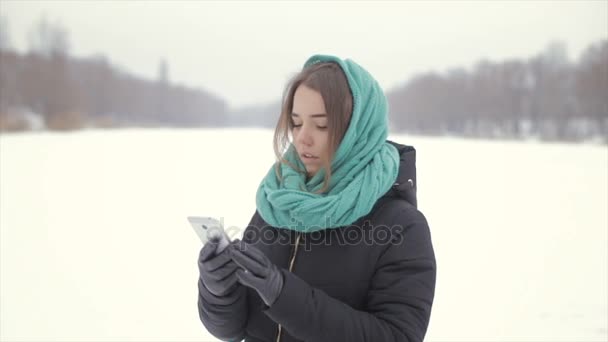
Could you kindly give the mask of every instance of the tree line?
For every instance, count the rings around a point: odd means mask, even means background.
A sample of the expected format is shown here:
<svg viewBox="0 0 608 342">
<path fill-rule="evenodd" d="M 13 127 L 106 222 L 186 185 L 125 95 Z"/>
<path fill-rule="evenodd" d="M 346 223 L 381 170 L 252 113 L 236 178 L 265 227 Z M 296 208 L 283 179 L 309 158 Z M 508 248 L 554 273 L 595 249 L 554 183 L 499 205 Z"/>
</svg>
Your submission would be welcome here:
<svg viewBox="0 0 608 342">
<path fill-rule="evenodd" d="M 129 126 L 152 127 L 167 126 L 180 127 L 220 125 L 227 110 L 226 101 L 204 90 L 170 83 L 168 62 L 162 58 L 159 63 L 157 80 L 147 80 L 133 75 L 111 64 L 104 55 L 85 58 L 74 58 L 69 55 L 69 42 L 67 32 L 62 26 L 42 17 L 28 33 L 29 51 L 23 54 L 13 51 L 7 43 L 6 22 L 0 26 L 4 34 L 0 35 L 0 130 L 24 130 L 32 127 L 32 117 L 38 117 L 42 127 L 53 130 L 69 130 L 90 127 L 112 127 Z"/>
<path fill-rule="evenodd" d="M 608 141 L 608 39 L 589 46 L 576 61 L 570 61 L 564 43 L 553 42 L 537 55 L 527 59 L 513 59 L 497 62 L 483 59 L 469 69 L 454 68 L 442 73 L 432 72 L 417 75 L 401 85 L 386 91 L 390 107 L 390 123 L 392 132 L 428 135 L 452 135 L 469 137 L 574 141 Z M 21 130 L 33 128 L 38 117 L 39 126 L 48 129 L 77 129 L 85 127 L 119 127 L 124 126 L 167 127 L 254 126 L 272 128 L 280 111 L 280 102 L 276 102 L 229 111 L 225 100 L 204 90 L 170 83 L 167 60 L 160 59 L 157 80 L 141 79 L 113 65 L 103 56 L 76 58 L 70 56 L 67 31 L 58 23 L 52 23 L 43 16 L 28 33 L 29 53 L 21 54 L 10 49 L 6 20 L 0 19 L 0 130 Z"/>
<path fill-rule="evenodd" d="M 394 130 L 416 134 L 451 135 L 491 138 L 535 138 L 543 140 L 578 141 L 591 139 L 608 142 L 608 39 L 587 47 L 577 62 L 569 62 L 565 45 L 559 42 L 552 43 L 541 53 L 527 60 L 512 59 L 501 62 L 481 61 L 470 70 L 460 68 L 452 69 L 443 74 L 432 72 L 416 76 L 400 87 L 391 90 L 388 95 L 391 111 L 391 120 Z"/>
</svg>

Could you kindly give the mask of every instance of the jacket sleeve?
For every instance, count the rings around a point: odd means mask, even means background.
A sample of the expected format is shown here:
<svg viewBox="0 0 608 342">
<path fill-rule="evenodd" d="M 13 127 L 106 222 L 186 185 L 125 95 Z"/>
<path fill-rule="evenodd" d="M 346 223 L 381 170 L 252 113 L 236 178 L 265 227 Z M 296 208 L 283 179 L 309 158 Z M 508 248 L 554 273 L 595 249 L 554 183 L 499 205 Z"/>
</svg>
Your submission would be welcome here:
<svg viewBox="0 0 608 342">
<path fill-rule="evenodd" d="M 225 296 L 219 297 L 209 292 L 202 283 L 202 281 L 199 276 L 198 287 L 199 291 L 198 302 L 198 308 L 200 320 L 209 332 L 219 339 L 227 341 L 241 341 L 245 336 L 245 330 L 248 318 L 247 293 L 246 287 L 239 284 L 235 291 Z M 248 230 L 252 225 L 257 224 L 256 215 L 254 214 L 247 228 Z"/>
<path fill-rule="evenodd" d="M 392 222 L 403 222 L 404 226 L 396 241 L 390 244 L 379 257 L 367 296 L 365 311 L 356 310 L 344 303 L 331 297 L 321 290 L 313 288 L 300 278 L 286 270 L 282 270 L 284 277 L 284 288 L 274 304 L 265 310 L 266 314 L 295 338 L 308 341 L 422 341 L 425 336 L 430 317 L 436 278 L 436 263 L 428 225 L 422 213 L 415 209 L 397 211 Z"/>
<path fill-rule="evenodd" d="M 201 321 L 206 328 L 212 335 L 221 340 L 228 341 L 239 341 L 244 338 L 247 321 L 247 293 L 245 288 L 241 286 L 229 295 L 220 297 L 215 296 L 207 290 L 199 279 L 198 286 L 199 290 L 198 305 L 199 316 Z"/>
</svg>

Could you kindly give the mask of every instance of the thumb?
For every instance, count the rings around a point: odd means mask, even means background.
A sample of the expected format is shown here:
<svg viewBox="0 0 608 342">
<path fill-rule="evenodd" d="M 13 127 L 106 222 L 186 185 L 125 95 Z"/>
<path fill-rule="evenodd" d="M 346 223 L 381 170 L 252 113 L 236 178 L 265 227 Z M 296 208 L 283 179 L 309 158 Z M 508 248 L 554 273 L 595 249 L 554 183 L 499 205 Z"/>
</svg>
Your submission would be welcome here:
<svg viewBox="0 0 608 342">
<path fill-rule="evenodd" d="M 212 258 L 213 255 L 217 248 L 218 244 L 219 243 L 209 240 L 203 247 L 200 252 L 199 257 L 199 262 L 205 262 Z"/>
</svg>

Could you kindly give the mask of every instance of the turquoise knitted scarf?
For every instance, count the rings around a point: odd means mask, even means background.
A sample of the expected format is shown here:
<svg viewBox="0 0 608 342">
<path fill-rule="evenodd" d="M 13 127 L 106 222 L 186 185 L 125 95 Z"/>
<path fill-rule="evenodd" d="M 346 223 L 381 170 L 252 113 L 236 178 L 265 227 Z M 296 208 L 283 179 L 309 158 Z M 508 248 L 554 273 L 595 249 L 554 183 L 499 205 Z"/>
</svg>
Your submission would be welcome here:
<svg viewBox="0 0 608 342">
<path fill-rule="evenodd" d="M 388 131 L 388 105 L 384 94 L 377 82 L 367 71 L 350 59 L 343 60 L 334 56 L 324 55 L 316 55 L 309 58 L 305 64 L 304 68 L 320 62 L 336 62 L 346 75 L 353 98 L 353 110 L 349 126 L 335 154 L 331 164 L 332 175 L 327 193 L 319 194 L 312 193 L 322 188 L 325 172 L 322 167 L 308 182 L 305 173 L 300 173 L 283 163 L 280 167 L 283 177 L 282 181 L 277 177 L 274 165 L 263 179 L 257 191 L 256 198 L 257 210 L 265 222 L 275 227 L 305 232 L 311 232 L 329 228 L 336 228 L 349 225 L 370 212 L 376 201 L 391 188 L 396 179 L 399 166 L 399 156 L 396 148 L 386 142 Z M 304 170 L 305 168 L 292 143 L 285 153 L 284 158 Z"/>
</svg>

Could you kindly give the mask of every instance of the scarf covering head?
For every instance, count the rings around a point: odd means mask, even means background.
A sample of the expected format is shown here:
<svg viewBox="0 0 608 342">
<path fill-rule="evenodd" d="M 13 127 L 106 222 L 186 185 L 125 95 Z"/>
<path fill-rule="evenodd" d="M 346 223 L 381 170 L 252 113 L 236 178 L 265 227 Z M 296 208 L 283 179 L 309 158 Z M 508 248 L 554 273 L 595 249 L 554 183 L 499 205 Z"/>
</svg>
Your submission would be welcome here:
<svg viewBox="0 0 608 342">
<path fill-rule="evenodd" d="M 391 188 L 397 177 L 399 165 L 399 156 L 396 148 L 386 141 L 388 133 L 388 105 L 385 95 L 377 82 L 366 70 L 350 59 L 343 60 L 335 56 L 323 55 L 314 55 L 305 62 L 304 68 L 320 62 L 336 62 L 345 74 L 353 97 L 353 109 L 349 125 L 338 147 L 331 164 L 332 173 L 327 191 L 321 195 L 312 192 L 322 189 L 325 171 L 323 167 L 308 181 L 305 173 L 298 172 L 283 162 L 280 166 L 282 178 L 277 177 L 274 165 L 263 179 L 256 192 L 256 204 L 258 212 L 265 222 L 275 227 L 303 232 L 310 232 L 349 225 L 370 212 L 376 201 Z M 306 169 L 292 143 L 282 157 L 302 169 Z"/>
</svg>

